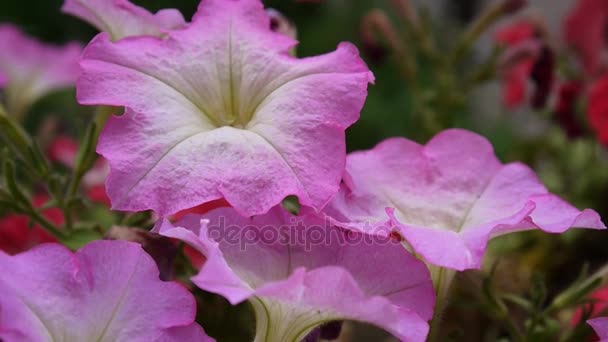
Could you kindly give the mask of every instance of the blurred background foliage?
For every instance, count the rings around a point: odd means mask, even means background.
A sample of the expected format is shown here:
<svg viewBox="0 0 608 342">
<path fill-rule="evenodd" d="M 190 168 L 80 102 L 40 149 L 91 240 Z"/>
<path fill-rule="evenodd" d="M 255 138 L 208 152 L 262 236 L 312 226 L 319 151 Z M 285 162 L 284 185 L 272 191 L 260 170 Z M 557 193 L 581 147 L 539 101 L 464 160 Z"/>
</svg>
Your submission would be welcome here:
<svg viewBox="0 0 608 342">
<path fill-rule="evenodd" d="M 414 81 L 406 81 L 398 57 L 383 45 L 370 46 L 361 39 L 362 20 L 372 9 L 383 9 L 399 33 L 407 24 L 398 15 L 389 0 L 340 0 L 308 1 L 266 0 L 264 4 L 279 11 L 296 25 L 300 43 L 296 53 L 301 57 L 319 54 L 334 50 L 341 41 L 351 41 L 358 46 L 376 77 L 376 84 L 370 87 L 368 99 L 359 122 L 347 131 L 348 151 L 370 148 L 387 137 L 402 136 L 424 143 L 439 130 L 450 127 L 462 127 L 481 133 L 492 141 L 502 161 L 522 160 L 532 166 L 550 189 L 581 207 L 595 208 L 606 220 L 608 213 L 608 167 L 604 150 L 589 133 L 572 141 L 551 119 L 551 112 L 526 109 L 511 113 L 502 104 L 499 96 L 468 89 L 462 83 L 464 72 L 481 68 L 491 57 L 491 43 L 478 47 L 460 63 L 439 67 L 430 59 L 416 53 L 417 75 Z M 486 264 L 490 267 L 500 260 L 494 276 L 500 290 L 531 298 L 536 274 L 544 276 L 548 299 L 568 287 L 579 274 L 583 264 L 588 263 L 593 271 L 608 260 L 607 238 L 605 232 L 574 230 L 564 235 L 550 235 L 535 231 L 495 240 Z M 63 0 L 2 0 L 0 4 L 0 22 L 10 22 L 19 26 L 27 33 L 48 42 L 61 43 L 76 40 L 84 44 L 97 34 L 96 30 L 84 22 L 60 12 Z M 492 340 L 501 336 L 501 324 L 492 325 L 493 318 L 471 304 L 469 298 L 480 288 L 484 275 L 472 271 L 459 275 L 462 296 L 456 297 L 446 315 L 446 326 L 453 328 L 456 340 Z M 481 0 L 463 0 L 453 1 L 432 0 L 418 2 L 429 9 L 420 12 L 426 30 L 435 38 L 436 50 L 439 54 L 447 53 L 464 29 L 479 13 L 484 4 Z M 44 129 L 44 118 L 55 117 L 61 133 L 77 137 L 82 136 L 88 121 L 92 119 L 93 109 L 76 105 L 74 89 L 52 94 L 35 104 L 24 123 L 28 131 L 34 133 Z M 226 302 L 216 296 L 199 292 L 199 298 L 205 302 L 202 321 L 212 312 L 214 317 L 206 326 L 212 334 L 225 337 L 229 340 L 251 333 L 228 328 L 223 323 L 235 324 L 244 320 L 238 313 L 242 308 L 229 308 Z M 199 5 L 197 0 L 137 0 L 133 2 L 154 11 L 164 8 L 178 8 L 188 20 Z M 421 43 L 410 36 L 402 35 L 405 48 Z M 479 331 L 479 335 L 458 339 L 458 331 Z M 357 335 L 368 336 L 368 329 L 362 329 Z M 216 317 L 222 311 L 224 321 Z M 545 6 L 552 6 L 552 2 L 545 1 Z"/>
</svg>

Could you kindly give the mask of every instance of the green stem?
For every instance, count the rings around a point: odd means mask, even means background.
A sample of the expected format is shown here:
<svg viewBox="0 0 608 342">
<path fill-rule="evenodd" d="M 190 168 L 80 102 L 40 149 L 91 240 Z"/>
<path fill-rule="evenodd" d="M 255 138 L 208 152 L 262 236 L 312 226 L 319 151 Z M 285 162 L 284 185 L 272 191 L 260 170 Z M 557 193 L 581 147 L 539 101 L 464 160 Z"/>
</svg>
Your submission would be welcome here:
<svg viewBox="0 0 608 342">
<path fill-rule="evenodd" d="M 72 203 L 74 198 L 76 198 L 82 180 L 85 175 L 93 166 L 96 158 L 95 155 L 95 149 L 98 139 L 96 122 L 92 122 L 88 128 L 79 148 L 76 159 L 72 176 L 65 195 L 60 201 L 66 217 L 66 227 L 69 232 L 72 228 L 73 224 L 72 213 Z"/>
<path fill-rule="evenodd" d="M 181 242 L 179 246 L 179 249 L 177 254 L 176 261 L 180 262 L 183 267 L 184 272 L 185 272 L 188 279 L 193 276 L 197 274 L 199 270 L 196 269 L 189 258 L 186 255 L 184 251 L 185 243 Z"/>
<path fill-rule="evenodd" d="M 590 292 L 608 282 L 608 265 L 605 265 L 600 269 L 579 284 L 568 288 L 557 296 L 555 298 L 549 307 L 545 310 L 545 314 L 550 315 L 562 309 L 571 305 L 583 296 L 583 297 Z"/>
<path fill-rule="evenodd" d="M 476 41 L 486 30 L 486 29 L 504 15 L 504 6 L 501 1 L 497 3 L 484 12 L 472 23 L 464 34 L 459 39 L 448 57 L 448 63 L 452 65 L 458 63 L 463 56 L 468 52 Z"/>
<path fill-rule="evenodd" d="M 61 239 L 66 237 L 66 234 L 59 229 L 53 224 L 41 215 L 35 210 L 31 210 L 26 213 L 31 217 L 32 221 L 33 220 L 39 224 L 46 230 L 58 238 Z"/>
<path fill-rule="evenodd" d="M 489 59 L 483 64 L 475 69 L 475 71 L 466 77 L 461 88 L 468 92 L 476 86 L 484 82 L 491 80 L 497 76 L 496 71 L 498 67 L 498 62 L 504 51 L 500 48 L 496 48 L 492 53 Z"/>
<path fill-rule="evenodd" d="M 522 341 L 526 341 L 531 339 L 531 338 L 534 333 L 535 329 L 540 322 L 542 314 L 534 313 L 531 322 L 528 327 L 527 327 L 525 336 L 522 339 Z"/>
<path fill-rule="evenodd" d="M 95 140 L 96 142 L 107 122 L 112 115 L 112 114 L 121 112 L 121 107 L 104 106 L 100 106 L 96 108 L 94 121 L 96 125 Z"/>
<path fill-rule="evenodd" d="M 514 341 L 521 342 L 525 341 L 525 338 L 516 324 L 511 318 L 512 317 L 508 316 L 504 318 L 505 327 L 508 331 Z"/>
<path fill-rule="evenodd" d="M 64 198 L 60 199 L 60 204 L 63 209 L 64 213 L 65 221 L 65 227 L 67 231 L 72 231 L 73 227 L 73 220 L 71 204 L 72 200 L 76 196 L 83 176 L 77 172 L 72 178 L 68 186 L 68 189 Z"/>
<path fill-rule="evenodd" d="M 431 322 L 429 336 L 427 340 L 430 342 L 441 341 L 440 336 L 440 327 L 443 313 L 448 303 L 448 296 L 452 281 L 457 271 L 431 265 L 430 268 L 436 292 L 436 302 L 433 319 Z"/>
</svg>

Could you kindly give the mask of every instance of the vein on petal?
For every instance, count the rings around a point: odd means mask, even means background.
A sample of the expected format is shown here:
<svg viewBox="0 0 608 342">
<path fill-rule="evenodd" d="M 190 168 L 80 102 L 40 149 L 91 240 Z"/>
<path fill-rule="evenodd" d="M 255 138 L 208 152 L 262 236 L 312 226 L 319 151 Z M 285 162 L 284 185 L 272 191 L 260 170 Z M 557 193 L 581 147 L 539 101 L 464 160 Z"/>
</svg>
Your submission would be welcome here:
<svg viewBox="0 0 608 342">
<path fill-rule="evenodd" d="M 291 83 L 308 77 L 320 75 L 335 75 L 358 74 L 363 74 L 366 72 L 312 72 L 310 73 L 305 73 L 301 75 L 298 75 L 285 81 L 281 83 L 277 86 L 272 89 L 259 101 L 256 104 L 253 108 L 249 117 L 249 121 L 251 122 L 258 112 L 262 106 L 265 101 L 282 88 Z"/>
<path fill-rule="evenodd" d="M 424 280 L 426 281 L 422 281 L 415 284 L 406 286 L 382 293 L 381 296 L 387 297 L 392 295 L 410 290 L 425 285 L 425 283 L 428 281 Z"/>
<path fill-rule="evenodd" d="M 199 131 L 189 135 L 179 141 L 173 145 L 150 167 L 148 169 L 141 177 L 139 177 L 125 193 L 125 197 L 142 181 L 147 177 L 149 173 L 159 165 L 162 161 L 166 157 L 175 149 L 180 145 L 190 139 L 200 134 L 207 133 L 210 131 Z"/>
<path fill-rule="evenodd" d="M 46 331 L 47 335 L 50 337 L 50 341 L 53 342 L 55 341 L 55 338 L 52 333 L 50 328 L 49 328 L 41 317 L 34 308 L 29 305 L 26 300 L 25 300 L 20 296 L 16 296 L 19 300 L 30 312 L 42 326 Z"/>
<path fill-rule="evenodd" d="M 481 192 L 480 192 L 474 200 L 469 207 L 464 213 L 463 217 L 459 225 L 456 229 L 456 233 L 460 234 L 468 220 L 471 212 L 475 207 L 479 201 L 480 199 L 489 187 L 493 182 L 500 171 L 498 171 L 491 177 L 489 179 L 484 185 Z"/>
<path fill-rule="evenodd" d="M 98 342 L 102 341 L 109 328 L 114 320 L 117 313 L 122 306 L 126 295 L 129 290 L 134 275 L 137 271 L 137 266 L 142 255 L 141 253 L 138 253 L 137 259 L 135 263 L 132 271 L 129 277 L 125 286 L 122 291 L 116 304 L 106 325 L 102 331 L 100 335 L 96 340 Z"/>
<path fill-rule="evenodd" d="M 216 127 L 218 127 L 222 125 L 216 121 L 206 110 L 193 99 L 184 93 L 180 91 L 177 87 L 170 82 L 155 75 L 135 67 L 126 65 L 120 63 L 108 61 L 100 59 L 89 59 L 87 60 L 110 64 L 115 66 L 134 71 L 140 74 L 148 77 L 171 89 L 173 91 L 179 95 L 193 106 L 207 119 L 206 123 Z"/>
<path fill-rule="evenodd" d="M 105 30 L 103 29 L 100 31 L 105 31 L 115 40 L 122 38 L 112 30 L 112 25 L 110 25 L 108 21 L 106 21 L 104 17 L 98 13 L 98 11 L 92 8 L 87 2 L 88 1 L 77 1 L 77 3 L 78 3 L 90 12 L 94 17 L 98 19 L 101 25 L 105 26 Z"/>
<path fill-rule="evenodd" d="M 466 223 L 469 218 L 470 214 L 475 207 L 482 196 L 492 183 L 499 172 L 497 172 L 486 181 L 482 189 L 476 196 L 476 197 L 466 210 L 465 210 L 459 223 L 457 227 L 453 230 L 448 227 L 442 230 L 454 231 L 455 233 L 460 234 Z M 392 206 L 407 220 L 408 215 L 406 214 L 409 210 L 403 210 L 393 198 L 392 196 L 388 195 L 386 191 L 383 191 L 384 199 L 389 201 Z M 402 222 L 406 224 L 408 222 Z"/>
<path fill-rule="evenodd" d="M 262 133 L 251 130 L 249 130 L 257 136 L 263 139 L 266 143 L 270 145 L 275 152 L 280 156 L 282 160 L 288 168 L 296 178 L 298 182 L 299 182 L 302 189 L 306 194 L 311 201 L 313 199 L 312 198 L 310 194 L 304 185 L 304 184 L 297 173 L 293 168 L 291 165 L 283 155 L 280 149 L 277 148 L 269 139 L 265 137 Z"/>
</svg>

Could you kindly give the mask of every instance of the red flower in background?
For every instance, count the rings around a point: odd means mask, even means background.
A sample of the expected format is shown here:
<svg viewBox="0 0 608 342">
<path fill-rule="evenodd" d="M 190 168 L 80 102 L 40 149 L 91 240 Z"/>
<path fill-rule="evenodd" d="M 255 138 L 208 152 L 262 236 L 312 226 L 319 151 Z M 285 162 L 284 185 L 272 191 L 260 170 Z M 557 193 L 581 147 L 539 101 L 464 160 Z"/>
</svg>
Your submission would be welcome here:
<svg viewBox="0 0 608 342">
<path fill-rule="evenodd" d="M 592 309 L 591 318 L 597 317 L 605 314 L 604 312 L 608 307 L 608 288 L 600 288 L 591 294 L 590 298 L 594 301 Z M 573 322 L 576 326 L 581 320 L 583 311 L 579 308 L 574 314 L 573 318 Z"/>
<path fill-rule="evenodd" d="M 592 127 L 596 132 L 601 143 L 608 146 L 608 75 L 598 80 L 593 84 L 589 93 L 588 112 L 589 119 Z"/>
<path fill-rule="evenodd" d="M 580 57 L 588 78 L 591 82 L 587 95 L 587 113 L 590 125 L 597 135 L 600 142 L 608 147 L 608 77 L 606 73 L 608 65 L 606 58 L 606 49 L 608 45 L 608 0 L 579 0 L 576 6 L 567 18 L 564 27 L 564 35 L 567 42 L 577 53 Z"/>
<path fill-rule="evenodd" d="M 566 42 L 581 56 L 586 72 L 590 75 L 594 75 L 600 73 L 603 68 L 602 56 L 607 45 L 608 15 L 608 1 L 604 0 L 579 0 L 577 5 L 567 18 L 564 27 L 564 34 Z"/>
<path fill-rule="evenodd" d="M 51 242 L 56 242 L 58 240 L 37 224 L 32 224 L 29 217 L 22 215 L 12 214 L 0 219 L 0 250 L 12 255 L 22 252 L 42 243 Z M 43 215 L 51 222 L 57 225 L 62 225 L 64 220 L 61 210 L 56 208 L 51 208 L 44 211 Z M 34 206 L 41 207 L 48 202 L 48 197 L 44 195 L 38 195 L 33 198 Z"/>
<path fill-rule="evenodd" d="M 36 245 L 47 242 L 57 242 L 57 240 L 48 232 L 38 225 L 32 225 L 30 218 L 24 215 L 12 214 L 0 219 L 0 249 L 10 254 L 14 254 L 25 251 Z M 83 189 L 90 200 L 94 202 L 110 206 L 110 201 L 106 194 L 105 189 L 104 182 L 108 172 L 107 162 L 100 158 L 95 165 L 85 176 L 83 180 Z M 77 142 L 67 137 L 58 137 L 51 144 L 47 152 L 49 159 L 70 168 L 74 168 L 78 147 Z M 64 219 L 62 211 L 57 208 L 51 208 L 44 211 L 44 216 L 53 223 L 60 226 L 64 224 Z M 48 196 L 39 194 L 33 197 L 33 202 L 36 207 L 41 207 L 49 201 Z"/>
<path fill-rule="evenodd" d="M 224 199 L 220 199 L 211 201 L 192 208 L 181 211 L 173 215 L 173 220 L 177 221 L 181 220 L 185 216 L 189 214 L 204 214 L 214 209 L 224 207 L 230 207 L 230 204 Z"/>
<path fill-rule="evenodd" d="M 64 136 L 60 136 L 53 140 L 48 149 L 48 157 L 51 161 L 58 162 L 64 165 L 69 167 L 73 167 L 75 162 L 76 155 L 78 150 L 78 146 L 77 142 L 72 139 Z"/>
<path fill-rule="evenodd" d="M 540 45 L 537 39 L 537 29 L 535 24 L 529 20 L 522 20 L 507 26 L 497 31 L 494 38 L 501 45 L 507 48 L 505 56 L 503 77 L 504 87 L 503 96 L 505 104 L 511 109 L 521 105 L 526 101 L 528 84 L 540 50 Z"/>
<path fill-rule="evenodd" d="M 590 318 L 595 318 L 605 316 L 608 308 L 608 288 L 600 288 L 591 294 L 590 299 L 594 300 L 593 301 L 593 307 L 589 304 L 585 305 L 585 309 L 588 310 L 592 309 Z M 572 320 L 572 326 L 575 326 L 581 323 L 583 312 L 583 308 L 578 308 L 574 313 Z M 600 341 L 600 339 L 595 336 L 587 341 L 591 342 Z"/>
<path fill-rule="evenodd" d="M 208 202 L 203 204 L 192 208 L 181 211 L 173 215 L 173 220 L 178 221 L 188 214 L 204 214 L 214 209 L 225 207 L 230 207 L 229 203 L 225 199 L 221 199 Z M 191 262 L 194 267 L 198 269 L 203 265 L 206 260 L 205 256 L 189 245 L 187 243 L 184 247 L 184 252 Z"/>
<path fill-rule="evenodd" d="M 575 138 L 583 135 L 583 131 L 576 117 L 576 111 L 577 103 L 584 91 L 584 84 L 580 81 L 573 80 L 569 81 L 566 81 L 559 85 L 557 104 L 555 110 L 555 118 L 556 120 L 566 133 L 569 138 Z"/>
</svg>

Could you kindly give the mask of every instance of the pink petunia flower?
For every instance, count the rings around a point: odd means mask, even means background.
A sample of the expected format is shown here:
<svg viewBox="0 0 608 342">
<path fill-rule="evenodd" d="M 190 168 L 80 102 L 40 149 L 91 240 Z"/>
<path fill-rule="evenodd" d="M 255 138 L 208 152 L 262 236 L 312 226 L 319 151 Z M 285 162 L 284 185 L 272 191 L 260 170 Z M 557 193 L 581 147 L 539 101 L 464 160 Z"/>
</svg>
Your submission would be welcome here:
<svg viewBox="0 0 608 342">
<path fill-rule="evenodd" d="M 136 36 L 162 36 L 167 30 L 184 27 L 186 23 L 181 13 L 175 9 L 164 9 L 154 14 L 141 7 L 135 5 L 127 0 L 65 0 L 61 11 L 77 17 L 89 23 L 102 32 L 107 32 L 114 41 L 127 37 Z"/>
<path fill-rule="evenodd" d="M 351 153 L 347 158 L 346 175 L 341 191 L 326 208 L 326 214 L 341 226 L 365 232 L 386 235 L 394 231 L 398 232 L 417 254 L 421 255 L 428 263 L 457 270 L 480 268 L 488 240 L 494 237 L 512 232 L 537 228 L 553 233 L 561 233 L 572 227 L 605 228 L 596 212 L 589 209 L 580 211 L 558 197 L 548 192 L 530 168 L 520 163 L 502 164 L 494 154 L 492 146 L 485 138 L 466 130 L 452 129 L 440 133 L 424 146 L 403 138 L 388 139 L 369 151 Z"/>
<path fill-rule="evenodd" d="M 606 33 L 608 29 L 608 3 L 604 0 L 578 0 L 577 4 L 564 23 L 564 37 L 567 43 L 576 50 L 582 59 L 587 74 L 592 75 L 596 75 L 601 72 L 605 68 L 603 60 L 608 43 L 606 37 Z"/>
<path fill-rule="evenodd" d="M 428 321 L 432 316 L 435 297 L 430 274 L 425 265 L 403 249 L 396 240 L 347 231 L 328 224 L 316 215 L 293 216 L 279 205 L 264 215 L 245 219 L 232 208 L 216 209 L 205 215 L 190 215 L 174 225 L 167 220 L 158 223 L 156 228 L 162 235 L 183 240 L 206 256 L 207 260 L 198 274 L 191 280 L 202 289 L 219 294 L 234 304 L 249 300 L 256 314 L 256 341 L 300 341 L 316 327 L 327 322 L 337 320 L 353 320 L 370 323 L 385 329 L 403 341 L 424 341 L 428 332 Z"/>
<path fill-rule="evenodd" d="M 99 31 L 108 33 L 113 40 L 119 40 L 127 37 L 138 36 L 155 36 L 160 37 L 168 30 L 179 28 L 186 26 L 186 22 L 180 12 L 175 9 L 164 9 L 159 11 L 155 14 L 150 13 L 146 9 L 133 4 L 127 0 L 65 0 L 61 10 L 65 13 L 70 14 L 83 20 L 96 27 Z"/>
<path fill-rule="evenodd" d="M 10 256 L 0 252 L 0 339 L 7 341 L 157 341 L 212 341 L 194 321 L 196 310 L 195 300 L 187 290 L 177 283 L 160 281 L 159 272 L 152 258 L 137 244 L 124 241 L 96 241 L 73 253 L 59 244 L 46 244 L 21 254 Z"/>
<path fill-rule="evenodd" d="M 106 187 L 114 209 L 132 211 L 151 209 L 163 217 L 222 197 L 240 213 L 247 216 L 264 213 L 290 195 L 298 196 L 302 204 L 319 209 L 337 192 L 345 159 L 345 129 L 357 120 L 367 94 L 367 86 L 374 78 L 353 45 L 343 42 L 334 53 L 301 59 L 289 56 L 288 52 L 297 42 L 286 36 L 271 31 L 269 18 L 259 0 L 207 0 L 202 2 L 190 25 L 184 30 L 169 32 L 166 38 L 134 37 L 113 43 L 107 34 L 101 33 L 87 47 L 81 64 L 82 72 L 78 85 L 78 98 L 81 104 L 126 106 L 126 114 L 109 119 L 100 139 L 97 151 L 109 161 L 111 170 Z"/>
<path fill-rule="evenodd" d="M 81 45 L 72 43 L 62 47 L 47 45 L 37 40 L 27 36 L 16 27 L 8 24 L 2 24 L 0 28 L 0 73 L 8 80 L 5 90 L 5 95 L 9 113 L 15 115 L 21 115 L 35 101 L 53 91 L 74 86 L 78 73 L 78 62 L 81 52 Z"/>
<path fill-rule="evenodd" d="M 587 322 L 588 324 L 592 326 L 599 338 L 599 342 L 608 342 L 608 317 L 603 317 L 599 318 L 595 318 L 588 321 Z"/>
</svg>

